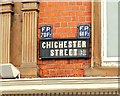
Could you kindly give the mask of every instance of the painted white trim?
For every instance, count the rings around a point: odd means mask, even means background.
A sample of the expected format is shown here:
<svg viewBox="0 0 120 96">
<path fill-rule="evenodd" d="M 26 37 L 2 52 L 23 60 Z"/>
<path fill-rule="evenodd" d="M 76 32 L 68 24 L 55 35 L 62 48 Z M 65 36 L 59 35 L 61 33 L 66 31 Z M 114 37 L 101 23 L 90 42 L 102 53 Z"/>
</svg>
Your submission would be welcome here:
<svg viewBox="0 0 120 96">
<path fill-rule="evenodd" d="M 106 0 L 102 0 L 101 5 L 101 29 L 102 33 L 101 36 L 102 40 L 101 38 L 102 43 L 101 46 L 101 52 L 102 62 L 102 66 L 111 66 L 118 67 L 119 65 L 118 64 L 118 60 L 120 60 L 120 57 L 107 57 L 107 40 L 104 38 L 107 38 L 107 13 L 106 15 L 107 12 L 106 7 L 106 3 L 107 1 Z"/>
</svg>

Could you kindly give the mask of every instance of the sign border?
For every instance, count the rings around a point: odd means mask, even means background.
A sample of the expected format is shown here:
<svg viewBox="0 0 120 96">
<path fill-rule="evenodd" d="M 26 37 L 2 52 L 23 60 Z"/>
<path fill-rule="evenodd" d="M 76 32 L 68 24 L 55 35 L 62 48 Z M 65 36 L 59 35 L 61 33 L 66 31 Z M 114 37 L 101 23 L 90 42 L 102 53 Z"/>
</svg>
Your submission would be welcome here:
<svg viewBox="0 0 120 96">
<path fill-rule="evenodd" d="M 83 24 L 79 24 L 77 28 L 78 32 L 78 38 L 83 39 L 83 38 L 88 39 L 90 39 L 91 35 L 91 24 Z M 79 34 L 79 28 L 81 25 L 82 25 L 86 26 L 85 25 L 89 26 L 90 30 L 90 36 L 88 37 L 80 37 Z"/>
<path fill-rule="evenodd" d="M 50 39 L 40 39 L 40 43 L 39 46 L 40 50 L 39 59 L 89 59 L 90 57 L 90 40 L 87 38 L 54 38 Z M 41 48 L 42 50 L 41 45 L 41 41 L 49 41 L 47 40 L 51 41 L 55 41 L 64 40 L 69 40 L 67 41 L 72 40 L 86 40 L 88 42 L 87 45 L 89 47 L 85 48 L 85 49 L 89 50 L 87 52 L 87 56 L 81 57 L 76 57 L 78 56 L 74 57 L 71 56 L 70 58 L 70 56 L 66 57 L 62 56 L 64 57 L 41 57 Z"/>
<path fill-rule="evenodd" d="M 45 26 L 40 26 L 39 30 L 40 28 L 40 38 L 42 39 L 51 39 L 53 36 L 53 31 L 52 33 L 53 29 L 53 26 L 49 25 L 43 25 Z M 47 37 L 45 38 L 43 37 L 41 38 L 41 34 L 42 30 L 41 32 L 42 28 L 43 27 L 51 27 L 51 37 Z"/>
</svg>

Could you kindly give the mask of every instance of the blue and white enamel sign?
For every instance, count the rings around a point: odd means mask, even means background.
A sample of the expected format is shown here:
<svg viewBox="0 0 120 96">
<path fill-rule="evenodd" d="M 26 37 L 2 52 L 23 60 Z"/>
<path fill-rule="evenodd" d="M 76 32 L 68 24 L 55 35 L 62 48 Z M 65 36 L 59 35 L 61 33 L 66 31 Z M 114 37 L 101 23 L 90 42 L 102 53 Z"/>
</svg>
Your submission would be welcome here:
<svg viewBox="0 0 120 96">
<path fill-rule="evenodd" d="M 90 24 L 82 24 L 78 26 L 78 38 L 90 38 Z"/>
<path fill-rule="evenodd" d="M 41 39 L 53 38 L 52 37 L 52 26 L 41 26 L 40 29 L 41 33 L 40 31 L 41 35 Z"/>
</svg>

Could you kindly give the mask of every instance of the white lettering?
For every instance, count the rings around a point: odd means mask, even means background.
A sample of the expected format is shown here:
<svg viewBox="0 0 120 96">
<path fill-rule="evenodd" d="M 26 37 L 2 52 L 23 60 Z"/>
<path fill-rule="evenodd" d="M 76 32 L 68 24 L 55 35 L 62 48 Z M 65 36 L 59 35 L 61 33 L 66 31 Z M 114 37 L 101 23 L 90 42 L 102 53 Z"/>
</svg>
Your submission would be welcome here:
<svg viewBox="0 0 120 96">
<path fill-rule="evenodd" d="M 46 47 L 46 43 L 44 42 L 42 42 L 42 48 L 45 49 Z"/>
<path fill-rule="evenodd" d="M 63 50 L 61 48 L 59 53 L 61 53 L 58 55 L 63 56 Z"/>
<path fill-rule="evenodd" d="M 82 30 L 84 27 L 85 26 L 80 26 L 80 30 Z"/>
<path fill-rule="evenodd" d="M 69 41 L 68 43 L 68 47 L 71 48 L 72 48 L 72 41 Z"/>
<path fill-rule="evenodd" d="M 86 26 L 85 25 L 84 30 L 88 30 L 89 28 L 90 27 Z"/>
<path fill-rule="evenodd" d="M 51 44 L 51 48 L 54 48 L 54 42 L 52 40 Z"/>
<path fill-rule="evenodd" d="M 80 31 L 79 34 L 79 36 L 84 36 L 84 32 Z"/>
<path fill-rule="evenodd" d="M 76 48 L 77 43 L 76 45 L 77 41 L 73 41 L 73 48 Z"/>
<path fill-rule="evenodd" d="M 86 51 L 87 50 L 83 49 L 83 56 L 86 56 Z"/>
<path fill-rule="evenodd" d="M 47 33 L 51 28 L 49 27 L 47 27 L 46 29 Z"/>
<path fill-rule="evenodd" d="M 81 48 L 81 41 L 78 41 L 77 47 L 80 48 Z"/>
<path fill-rule="evenodd" d="M 59 48 L 63 48 L 63 41 L 60 41 L 59 44 Z"/>
<path fill-rule="evenodd" d="M 59 56 L 58 55 L 59 50 L 57 49 L 55 49 L 55 56 Z"/>
<path fill-rule="evenodd" d="M 69 49 L 69 56 L 72 56 L 73 50 L 71 49 Z"/>
<path fill-rule="evenodd" d="M 42 27 L 42 33 L 45 29 L 45 27 Z"/>
<path fill-rule="evenodd" d="M 64 55 L 67 56 L 68 56 L 68 49 L 64 49 Z"/>
<path fill-rule="evenodd" d="M 54 47 L 57 48 L 58 48 L 58 42 L 56 42 L 58 41 L 54 42 Z"/>
<path fill-rule="evenodd" d="M 77 49 L 73 49 L 73 52 L 74 56 L 77 56 Z"/>
<path fill-rule="evenodd" d="M 64 41 L 64 48 L 67 48 L 67 41 Z"/>
<path fill-rule="evenodd" d="M 50 56 L 54 56 L 54 50 L 50 50 Z"/>
<path fill-rule="evenodd" d="M 82 47 L 86 47 L 86 41 L 82 41 Z"/>
<path fill-rule="evenodd" d="M 46 42 L 46 48 L 51 48 L 51 42 Z"/>
</svg>

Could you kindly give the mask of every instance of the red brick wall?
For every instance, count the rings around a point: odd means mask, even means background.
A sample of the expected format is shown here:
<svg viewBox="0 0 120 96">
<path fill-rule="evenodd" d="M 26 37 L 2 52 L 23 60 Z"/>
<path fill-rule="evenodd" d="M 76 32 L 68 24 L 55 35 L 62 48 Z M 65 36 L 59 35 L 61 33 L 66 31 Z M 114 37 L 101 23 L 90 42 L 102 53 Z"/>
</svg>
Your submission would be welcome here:
<svg viewBox="0 0 120 96">
<path fill-rule="evenodd" d="M 91 24 L 91 2 L 40 2 L 40 3 L 39 22 L 38 27 L 39 28 L 44 25 L 52 25 L 53 29 L 53 38 L 77 38 L 77 26 L 80 24 Z M 39 51 L 40 51 L 39 47 L 40 41 L 39 43 L 40 35 L 40 29 L 38 29 L 38 65 L 40 69 L 39 69 L 40 71 L 38 72 L 41 78 L 42 77 L 78 77 L 83 76 L 84 72 L 84 67 L 89 64 L 91 63 L 90 59 L 86 60 L 84 59 L 63 59 L 59 60 L 55 59 L 49 60 L 40 60 L 39 57 Z"/>
</svg>

